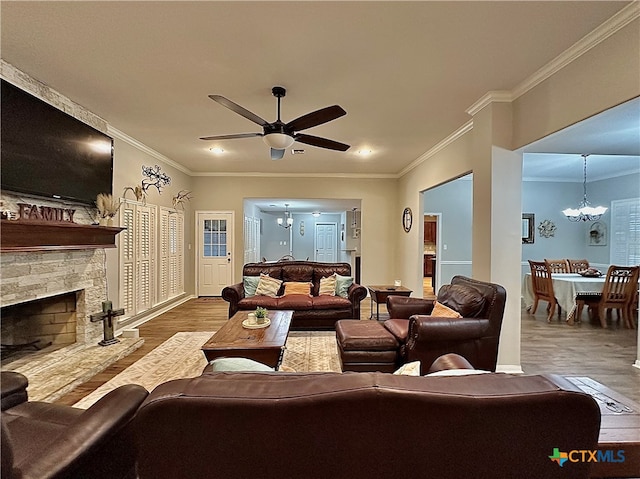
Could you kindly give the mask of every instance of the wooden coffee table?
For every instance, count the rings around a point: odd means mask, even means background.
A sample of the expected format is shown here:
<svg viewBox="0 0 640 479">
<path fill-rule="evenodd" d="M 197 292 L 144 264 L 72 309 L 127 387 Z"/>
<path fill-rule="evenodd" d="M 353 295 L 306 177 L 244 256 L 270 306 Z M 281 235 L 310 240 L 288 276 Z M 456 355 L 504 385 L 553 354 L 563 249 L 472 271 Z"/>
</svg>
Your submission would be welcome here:
<svg viewBox="0 0 640 479">
<path fill-rule="evenodd" d="M 281 363 L 285 345 L 289 332 L 293 311 L 284 310 L 282 311 L 269 311 L 268 317 L 272 323 L 267 327 L 259 329 L 247 329 L 242 326 L 242 322 L 248 318 L 248 313 L 253 311 L 239 311 L 201 347 L 207 361 L 223 357 L 242 357 L 251 359 L 277 369 Z"/>
<path fill-rule="evenodd" d="M 565 377 L 572 383 L 584 392 L 593 396 L 600 408 L 601 414 L 601 424 L 598 445 L 598 449 L 604 451 L 613 450 L 615 455 L 619 450 L 624 450 L 625 462 L 597 462 L 593 464 L 590 477 L 599 478 L 640 477 L 640 404 L 625 396 L 588 377 Z"/>
</svg>

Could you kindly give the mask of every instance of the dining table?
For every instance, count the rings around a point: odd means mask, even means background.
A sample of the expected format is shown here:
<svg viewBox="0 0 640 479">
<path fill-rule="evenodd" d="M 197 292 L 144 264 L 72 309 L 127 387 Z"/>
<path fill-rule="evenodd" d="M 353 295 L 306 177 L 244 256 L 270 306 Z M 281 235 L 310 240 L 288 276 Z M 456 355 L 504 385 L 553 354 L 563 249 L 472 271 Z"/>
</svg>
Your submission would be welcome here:
<svg viewBox="0 0 640 479">
<path fill-rule="evenodd" d="M 577 310 L 576 299 L 576 293 L 602 293 L 604 285 L 606 279 L 606 275 L 596 276 L 584 276 L 578 273 L 553 273 L 552 278 L 554 293 L 558 304 L 567 314 L 566 320 L 569 325 L 573 325 L 576 319 L 575 316 Z M 523 279 L 522 288 L 522 295 L 525 307 L 528 311 L 532 307 L 535 298 L 532 285 L 531 273 L 526 273 Z"/>
</svg>

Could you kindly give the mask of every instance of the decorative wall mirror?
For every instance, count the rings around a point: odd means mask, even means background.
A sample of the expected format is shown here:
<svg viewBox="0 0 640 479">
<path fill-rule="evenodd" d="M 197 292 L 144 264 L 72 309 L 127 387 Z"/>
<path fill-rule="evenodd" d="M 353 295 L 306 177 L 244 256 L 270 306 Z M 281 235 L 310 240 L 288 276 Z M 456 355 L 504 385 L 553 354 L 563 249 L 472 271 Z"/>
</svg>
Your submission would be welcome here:
<svg viewBox="0 0 640 479">
<path fill-rule="evenodd" d="M 530 244 L 534 243 L 535 236 L 534 235 L 534 231 L 535 215 L 532 213 L 522 213 L 522 244 Z"/>
</svg>

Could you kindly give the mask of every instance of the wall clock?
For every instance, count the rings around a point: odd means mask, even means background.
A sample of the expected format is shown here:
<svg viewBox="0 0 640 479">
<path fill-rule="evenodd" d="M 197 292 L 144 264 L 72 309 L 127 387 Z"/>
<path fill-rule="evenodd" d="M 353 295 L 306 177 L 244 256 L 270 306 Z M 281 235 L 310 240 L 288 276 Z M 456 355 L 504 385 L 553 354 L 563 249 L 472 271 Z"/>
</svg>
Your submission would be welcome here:
<svg viewBox="0 0 640 479">
<path fill-rule="evenodd" d="M 402 219 L 403 227 L 404 231 L 408 233 L 410 230 L 412 226 L 412 210 L 408 207 L 406 207 L 403 212 Z"/>
</svg>

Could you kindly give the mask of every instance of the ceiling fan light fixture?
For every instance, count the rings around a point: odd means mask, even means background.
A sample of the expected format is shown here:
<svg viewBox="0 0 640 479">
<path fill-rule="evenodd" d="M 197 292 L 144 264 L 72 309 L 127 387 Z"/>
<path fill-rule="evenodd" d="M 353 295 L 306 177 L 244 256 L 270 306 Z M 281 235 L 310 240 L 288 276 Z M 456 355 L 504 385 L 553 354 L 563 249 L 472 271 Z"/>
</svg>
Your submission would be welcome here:
<svg viewBox="0 0 640 479">
<path fill-rule="evenodd" d="M 285 149 L 291 146 L 294 142 L 294 138 L 288 135 L 281 133 L 271 133 L 263 135 L 263 141 L 271 148 L 280 150 Z"/>
</svg>

